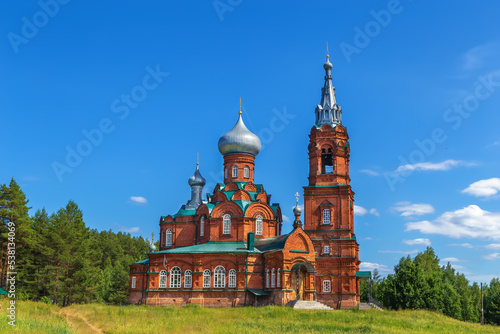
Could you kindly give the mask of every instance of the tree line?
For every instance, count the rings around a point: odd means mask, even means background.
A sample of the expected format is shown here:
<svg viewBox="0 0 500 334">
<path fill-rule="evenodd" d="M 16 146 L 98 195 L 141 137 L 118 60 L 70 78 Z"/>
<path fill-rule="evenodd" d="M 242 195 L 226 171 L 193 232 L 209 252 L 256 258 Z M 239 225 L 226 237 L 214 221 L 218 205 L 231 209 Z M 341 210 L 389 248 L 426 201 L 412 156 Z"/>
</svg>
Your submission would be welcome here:
<svg viewBox="0 0 500 334">
<path fill-rule="evenodd" d="M 23 300 L 39 300 L 56 303 L 63 306 L 76 303 L 102 302 L 116 304 L 123 304 L 128 300 L 129 265 L 144 258 L 144 254 L 148 251 L 149 242 L 141 237 L 133 237 L 129 234 L 89 229 L 84 223 L 82 211 L 75 202 L 71 200 L 56 212 L 49 214 L 44 208 L 37 210 L 33 216 L 29 215 L 28 201 L 24 193 L 13 178 L 9 185 L 0 185 L 0 285 L 7 290 L 7 278 L 10 272 L 16 272 L 16 298 Z M 10 267 L 8 262 L 9 226 L 15 226 L 15 268 Z"/>
<path fill-rule="evenodd" d="M 471 285 L 464 275 L 456 271 L 450 264 L 439 266 L 440 260 L 431 247 L 427 247 L 426 251 L 418 253 L 413 260 L 409 255 L 401 258 L 399 262 L 394 268 L 394 273 L 382 279 L 376 269 L 372 278 L 361 282 L 361 299 L 366 301 L 371 291 L 372 297 L 381 302 L 384 307 L 395 310 L 402 309 L 425 309 L 435 311 L 459 320 L 478 323 L 481 318 L 481 290 L 479 285 L 475 282 Z M 500 282 L 499 278 L 493 278 L 489 285 L 483 285 L 484 312 L 485 323 L 500 325 Z"/>
</svg>

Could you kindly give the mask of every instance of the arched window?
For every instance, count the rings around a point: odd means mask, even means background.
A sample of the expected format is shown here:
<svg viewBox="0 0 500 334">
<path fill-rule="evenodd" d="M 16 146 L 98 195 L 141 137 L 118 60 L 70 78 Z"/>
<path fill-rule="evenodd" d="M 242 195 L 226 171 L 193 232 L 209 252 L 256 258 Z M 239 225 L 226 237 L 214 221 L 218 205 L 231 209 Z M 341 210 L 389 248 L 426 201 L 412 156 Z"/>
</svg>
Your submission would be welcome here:
<svg viewBox="0 0 500 334">
<path fill-rule="evenodd" d="M 250 167 L 246 166 L 244 168 L 244 178 L 249 178 L 249 174 L 250 170 L 249 172 L 249 168 Z"/>
<path fill-rule="evenodd" d="M 269 278 L 270 280 L 269 273 L 269 269 L 266 269 L 266 288 L 269 288 Z"/>
<path fill-rule="evenodd" d="M 202 216 L 200 220 L 200 236 L 204 236 L 204 216 Z"/>
<path fill-rule="evenodd" d="M 181 271 L 179 267 L 175 267 L 171 269 L 170 274 L 170 288 L 180 288 L 181 286 Z"/>
<path fill-rule="evenodd" d="M 274 267 L 271 271 L 271 288 L 275 288 L 275 270 Z"/>
<path fill-rule="evenodd" d="M 259 215 L 256 218 L 256 235 L 262 235 L 263 233 L 263 217 Z"/>
<path fill-rule="evenodd" d="M 224 171 L 224 177 L 227 178 L 228 178 L 228 168 L 225 168 Z"/>
<path fill-rule="evenodd" d="M 329 225 L 331 220 L 330 217 L 331 219 L 331 214 L 330 209 L 324 209 L 323 212 L 323 224 L 325 225 Z"/>
<path fill-rule="evenodd" d="M 214 287 L 217 288 L 224 288 L 225 286 L 225 271 L 224 267 L 220 266 L 217 266 L 214 271 Z"/>
<path fill-rule="evenodd" d="M 172 231 L 171 229 L 167 229 L 166 232 L 166 242 L 165 246 L 167 247 L 171 247 L 172 245 Z"/>
<path fill-rule="evenodd" d="M 323 292 L 331 292 L 331 282 L 328 280 L 323 280 Z"/>
<path fill-rule="evenodd" d="M 166 288 L 167 286 L 167 271 L 163 270 L 160 272 L 159 287 L 160 288 Z"/>
<path fill-rule="evenodd" d="M 231 288 L 236 288 L 236 270 L 232 269 L 229 272 L 228 287 Z"/>
<path fill-rule="evenodd" d="M 192 286 L 192 274 L 191 270 L 186 270 L 184 274 L 184 288 L 191 288 Z"/>
<path fill-rule="evenodd" d="M 234 165 L 232 169 L 232 176 L 233 178 L 237 178 L 238 176 L 238 166 L 236 165 Z"/>
<path fill-rule="evenodd" d="M 333 165 L 333 157 L 331 148 L 329 148 L 327 152 L 326 149 L 322 149 L 322 169 L 321 174 L 332 174 L 334 166 Z"/>
<path fill-rule="evenodd" d="M 132 289 L 135 289 L 136 287 L 136 277 L 134 277 L 136 276 L 132 277 L 131 286 Z"/>
<path fill-rule="evenodd" d="M 223 217 L 223 234 L 230 234 L 231 230 L 231 217 L 229 214 L 225 214 Z"/>
<path fill-rule="evenodd" d="M 281 285 L 280 282 L 280 270 L 278 267 L 277 272 L 277 286 L 279 289 Z"/>
<path fill-rule="evenodd" d="M 203 288 L 210 288 L 211 278 L 210 270 L 209 269 L 205 269 L 203 273 Z"/>
</svg>

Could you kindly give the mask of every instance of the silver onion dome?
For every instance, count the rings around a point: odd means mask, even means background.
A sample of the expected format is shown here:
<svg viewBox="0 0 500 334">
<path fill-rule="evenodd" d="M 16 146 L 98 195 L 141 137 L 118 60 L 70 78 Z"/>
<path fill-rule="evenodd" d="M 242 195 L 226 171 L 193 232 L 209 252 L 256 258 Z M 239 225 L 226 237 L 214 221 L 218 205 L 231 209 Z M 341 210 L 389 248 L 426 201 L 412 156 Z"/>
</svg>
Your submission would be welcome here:
<svg viewBox="0 0 500 334">
<path fill-rule="evenodd" d="M 240 113 L 238 121 L 232 129 L 221 137 L 218 142 L 218 148 L 220 152 L 223 156 L 227 154 L 232 154 L 236 153 L 249 154 L 255 156 L 260 152 L 261 146 L 261 142 L 258 136 L 249 131 L 243 122 L 242 118 Z"/>
<path fill-rule="evenodd" d="M 196 169 L 193 175 L 188 179 L 188 183 L 190 186 L 194 186 L 198 185 L 203 187 L 206 183 L 206 181 L 202 176 L 199 170 L 198 164 L 197 163 Z"/>
<path fill-rule="evenodd" d="M 293 208 L 293 211 L 295 215 L 300 215 L 302 212 L 302 210 L 298 204 Z"/>
<path fill-rule="evenodd" d="M 150 252 L 154 252 L 156 251 L 156 247 L 153 242 L 151 242 L 149 248 Z"/>
<path fill-rule="evenodd" d="M 332 63 L 330 62 L 328 58 L 327 58 L 326 62 L 324 64 L 324 69 L 327 70 L 331 70 L 333 67 Z"/>
</svg>

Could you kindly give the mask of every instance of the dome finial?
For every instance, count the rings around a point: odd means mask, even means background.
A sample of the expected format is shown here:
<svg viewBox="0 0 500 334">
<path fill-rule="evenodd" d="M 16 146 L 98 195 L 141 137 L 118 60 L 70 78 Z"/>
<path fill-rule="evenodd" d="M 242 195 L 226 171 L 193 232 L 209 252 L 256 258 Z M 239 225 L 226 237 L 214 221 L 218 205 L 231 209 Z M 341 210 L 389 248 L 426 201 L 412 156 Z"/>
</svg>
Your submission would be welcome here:
<svg viewBox="0 0 500 334">
<path fill-rule="evenodd" d="M 150 252 L 155 252 L 156 250 L 156 246 L 154 244 L 154 233 L 153 231 L 152 236 L 151 242 L 149 248 Z"/>
<path fill-rule="evenodd" d="M 239 99 L 239 115 L 243 114 L 242 113 L 241 108 L 242 103 L 241 100 L 241 96 Z"/>
<path fill-rule="evenodd" d="M 198 169 L 199 163 L 199 152 L 197 152 L 197 163 L 196 164 Z"/>
<path fill-rule="evenodd" d="M 326 43 L 326 55 L 328 61 L 329 55 L 328 44 L 328 40 Z"/>
</svg>

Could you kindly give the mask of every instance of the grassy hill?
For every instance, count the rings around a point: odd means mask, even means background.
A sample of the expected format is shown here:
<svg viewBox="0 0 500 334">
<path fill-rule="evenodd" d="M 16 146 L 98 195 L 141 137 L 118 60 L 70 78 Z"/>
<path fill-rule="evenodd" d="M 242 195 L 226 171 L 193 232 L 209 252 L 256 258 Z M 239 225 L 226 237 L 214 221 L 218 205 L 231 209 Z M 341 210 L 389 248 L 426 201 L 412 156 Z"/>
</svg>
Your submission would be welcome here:
<svg viewBox="0 0 500 334">
<path fill-rule="evenodd" d="M 211 309 L 196 307 L 175 308 L 171 307 L 129 306 L 122 307 L 96 304 L 74 305 L 65 308 L 33 302 L 16 302 L 17 318 L 15 329 L 7 324 L 7 300 L 1 300 L 2 308 L 0 312 L 0 332 L 39 333 L 189 333 L 197 332 L 210 333 L 418 333 L 500 333 L 500 327 L 484 326 L 462 322 L 436 313 L 425 311 L 378 311 L 374 310 L 360 311 L 320 311 L 294 310 L 290 308 L 276 306 L 256 308 L 221 309 Z"/>
</svg>

